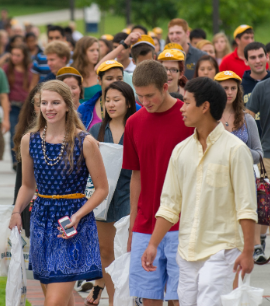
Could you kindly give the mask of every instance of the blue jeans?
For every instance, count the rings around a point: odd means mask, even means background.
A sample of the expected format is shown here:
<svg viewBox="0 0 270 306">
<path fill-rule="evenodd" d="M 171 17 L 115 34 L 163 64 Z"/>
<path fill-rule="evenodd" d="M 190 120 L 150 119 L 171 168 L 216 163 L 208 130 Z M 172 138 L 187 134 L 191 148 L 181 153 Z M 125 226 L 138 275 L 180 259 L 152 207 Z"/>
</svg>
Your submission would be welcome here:
<svg viewBox="0 0 270 306">
<path fill-rule="evenodd" d="M 16 155 L 14 151 L 12 149 L 14 148 L 14 144 L 13 140 L 15 133 L 15 128 L 18 122 L 18 118 L 20 113 L 21 108 L 20 108 L 16 106 L 11 106 L 10 117 L 10 144 L 12 160 L 13 164 L 17 162 L 16 159 Z"/>
</svg>

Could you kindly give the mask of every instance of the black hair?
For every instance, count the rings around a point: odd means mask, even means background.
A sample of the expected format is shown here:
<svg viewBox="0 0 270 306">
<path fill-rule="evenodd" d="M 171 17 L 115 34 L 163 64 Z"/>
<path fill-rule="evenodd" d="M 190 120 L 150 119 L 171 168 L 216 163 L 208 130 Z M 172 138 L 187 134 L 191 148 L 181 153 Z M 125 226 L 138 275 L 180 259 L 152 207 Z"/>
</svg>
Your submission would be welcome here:
<svg viewBox="0 0 270 306">
<path fill-rule="evenodd" d="M 21 35 L 15 34 L 17 35 L 15 35 L 11 37 L 9 42 L 6 47 L 6 52 L 9 52 L 10 54 L 12 47 L 13 49 L 13 44 L 14 44 L 17 38 L 21 38 L 22 40 L 22 44 L 24 41 L 24 37 Z"/>
<path fill-rule="evenodd" d="M 261 47 L 266 55 L 267 54 L 267 50 L 265 45 L 259 42 L 252 42 L 248 44 L 244 49 L 244 55 L 246 60 L 248 60 L 248 51 L 253 50 L 259 50 Z"/>
<path fill-rule="evenodd" d="M 141 43 L 131 48 L 131 55 L 135 62 L 136 63 L 139 56 L 144 56 L 151 52 L 154 59 L 155 51 L 155 49 L 149 45 L 145 43 Z"/>
<path fill-rule="evenodd" d="M 198 76 L 198 71 L 201 63 L 205 61 L 209 61 L 214 67 L 216 72 L 215 73 L 216 75 L 219 71 L 219 67 L 217 62 L 216 59 L 211 56 L 207 54 L 208 55 L 204 55 L 200 57 L 196 64 L 194 74 L 194 78 L 197 78 Z"/>
<path fill-rule="evenodd" d="M 121 33 L 117 33 L 114 37 L 112 41 L 114 43 L 120 43 L 121 40 L 125 40 L 128 36 L 128 34 L 124 32 L 119 32 Z"/>
<path fill-rule="evenodd" d="M 183 100 L 183 95 L 177 92 L 170 92 L 170 94 L 173 98 L 180 99 L 182 102 Z"/>
<path fill-rule="evenodd" d="M 254 34 L 254 32 L 252 28 L 248 28 L 248 29 L 237 35 L 235 38 L 241 39 L 241 37 L 245 34 Z"/>
<path fill-rule="evenodd" d="M 190 40 L 191 42 L 193 38 L 199 38 L 206 39 L 206 32 L 202 29 L 198 28 L 193 30 L 190 32 Z"/>
<path fill-rule="evenodd" d="M 64 31 L 66 35 L 72 35 L 72 31 L 71 27 L 68 26 L 64 28 Z"/>
<path fill-rule="evenodd" d="M 66 41 L 71 43 L 71 44 L 73 48 L 73 51 L 76 45 L 76 43 L 72 36 L 73 35 L 67 34 L 66 37 Z"/>
<path fill-rule="evenodd" d="M 99 78 L 100 76 L 101 81 L 103 77 L 106 73 L 107 72 L 112 69 L 120 69 L 122 73 L 123 76 L 124 72 L 124 71 L 122 67 L 113 67 L 105 71 L 100 71 L 98 74 Z"/>
<path fill-rule="evenodd" d="M 28 32 L 30 33 L 26 33 L 25 36 L 25 40 L 26 40 L 30 37 L 38 38 L 37 37 L 33 32 L 32 32 Z"/>
<path fill-rule="evenodd" d="M 265 47 L 266 47 L 267 54 L 269 51 L 270 53 L 270 43 L 267 43 Z"/>
<path fill-rule="evenodd" d="M 136 112 L 136 103 L 133 89 L 130 85 L 122 81 L 117 81 L 112 83 L 106 88 L 104 96 L 106 100 L 106 98 L 107 94 L 110 89 L 114 89 L 117 90 L 122 93 L 126 101 L 127 106 L 129 106 L 127 110 L 127 112 L 124 118 L 124 125 L 125 125 L 128 118 Z M 105 116 L 102 122 L 99 132 L 97 141 L 105 142 L 104 141 L 105 130 L 107 123 L 111 121 L 111 117 L 108 114 L 108 112 L 105 112 Z"/>
<path fill-rule="evenodd" d="M 143 32 L 144 30 L 144 32 L 147 36 L 148 32 L 148 31 L 144 26 L 140 25 L 137 25 L 133 26 L 131 31 L 132 33 L 134 29 L 141 29 Z"/>
<path fill-rule="evenodd" d="M 60 33 L 62 37 L 65 37 L 65 32 L 63 28 L 63 27 L 56 25 L 48 25 L 47 34 L 47 36 L 49 36 L 49 32 L 56 31 L 60 32 Z"/>
<path fill-rule="evenodd" d="M 226 105 L 227 100 L 227 96 L 225 91 L 221 85 L 213 80 L 207 77 L 199 77 L 189 81 L 185 86 L 185 90 L 193 94 L 196 102 L 197 107 L 201 106 L 204 102 L 208 101 L 210 104 L 210 113 L 212 117 L 216 120 L 220 120 Z"/>
</svg>

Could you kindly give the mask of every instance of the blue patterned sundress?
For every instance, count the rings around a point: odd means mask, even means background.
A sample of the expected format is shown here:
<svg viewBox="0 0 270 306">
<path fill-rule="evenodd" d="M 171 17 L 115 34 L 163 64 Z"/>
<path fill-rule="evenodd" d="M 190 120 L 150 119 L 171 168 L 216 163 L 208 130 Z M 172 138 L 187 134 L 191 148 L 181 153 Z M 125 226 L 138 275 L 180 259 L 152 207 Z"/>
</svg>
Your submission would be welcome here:
<svg viewBox="0 0 270 306">
<path fill-rule="evenodd" d="M 30 248 L 29 269 L 33 270 L 34 278 L 45 284 L 63 282 L 69 282 L 79 280 L 90 280 L 102 278 L 102 272 L 99 245 L 96 223 L 93 212 L 90 213 L 81 219 L 77 228 L 78 234 L 67 240 L 56 237 L 59 233 L 58 228 L 58 220 L 66 215 L 70 217 L 80 209 L 84 205 L 87 200 L 86 198 L 76 199 L 49 199 L 38 197 L 35 201 L 32 209 L 30 225 Z M 38 191 L 41 195 L 58 195 L 78 193 L 84 193 L 89 173 L 83 157 L 79 171 L 77 166 L 80 154 L 83 148 L 83 142 L 87 134 L 84 131 L 79 134 L 81 142 L 77 136 L 75 141 L 74 150 L 74 166 L 72 172 L 69 174 L 64 161 L 64 154 L 60 162 L 54 166 L 48 166 L 44 159 L 41 145 L 42 141 L 39 132 L 30 135 L 29 152 L 34 164 L 34 173 Z M 60 152 L 61 144 L 54 144 L 46 143 L 46 153 L 49 158 L 56 158 Z"/>
</svg>

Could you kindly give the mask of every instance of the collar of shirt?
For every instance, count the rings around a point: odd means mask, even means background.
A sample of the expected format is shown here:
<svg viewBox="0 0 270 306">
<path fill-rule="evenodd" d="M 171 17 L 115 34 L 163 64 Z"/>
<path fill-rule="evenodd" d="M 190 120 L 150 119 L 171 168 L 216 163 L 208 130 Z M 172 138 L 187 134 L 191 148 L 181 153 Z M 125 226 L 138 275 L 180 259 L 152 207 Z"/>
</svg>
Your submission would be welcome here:
<svg viewBox="0 0 270 306">
<path fill-rule="evenodd" d="M 207 145 L 207 149 L 210 145 L 213 145 L 219 138 L 224 131 L 225 129 L 222 123 L 220 121 L 217 126 L 215 128 L 208 136 L 206 141 Z M 199 143 L 197 132 L 196 128 L 193 135 L 193 136 L 197 143 Z"/>
<path fill-rule="evenodd" d="M 235 59 L 243 61 L 240 57 L 239 57 L 237 52 L 238 48 L 235 48 L 234 52 L 233 50 L 233 55 L 235 58 Z"/>
</svg>

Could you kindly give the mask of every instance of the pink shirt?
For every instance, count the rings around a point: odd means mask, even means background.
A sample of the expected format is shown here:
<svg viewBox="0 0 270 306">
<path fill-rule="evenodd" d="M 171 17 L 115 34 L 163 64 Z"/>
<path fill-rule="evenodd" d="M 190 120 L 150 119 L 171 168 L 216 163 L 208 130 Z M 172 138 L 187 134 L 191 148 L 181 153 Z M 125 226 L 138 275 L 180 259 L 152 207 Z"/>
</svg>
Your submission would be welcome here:
<svg viewBox="0 0 270 306">
<path fill-rule="evenodd" d="M 90 124 L 88 131 L 90 130 L 92 126 L 98 123 L 102 122 L 102 121 L 98 116 L 96 112 L 96 108 L 94 106 L 93 114 L 93 118 L 91 123 Z"/>
<path fill-rule="evenodd" d="M 13 86 L 12 85 L 11 87 L 9 83 L 10 89 L 9 98 L 10 101 L 25 102 L 26 99 L 28 95 L 28 90 L 25 90 L 23 86 L 24 74 L 25 73 L 19 72 L 15 69 L 14 68 L 14 72 L 15 76 Z M 29 68 L 28 75 L 28 88 L 32 79 L 32 73 Z M 7 64 L 3 66 L 3 69 L 7 76 L 8 64 Z"/>
</svg>

